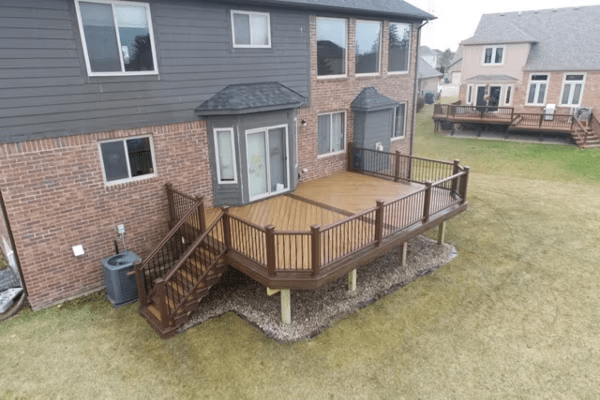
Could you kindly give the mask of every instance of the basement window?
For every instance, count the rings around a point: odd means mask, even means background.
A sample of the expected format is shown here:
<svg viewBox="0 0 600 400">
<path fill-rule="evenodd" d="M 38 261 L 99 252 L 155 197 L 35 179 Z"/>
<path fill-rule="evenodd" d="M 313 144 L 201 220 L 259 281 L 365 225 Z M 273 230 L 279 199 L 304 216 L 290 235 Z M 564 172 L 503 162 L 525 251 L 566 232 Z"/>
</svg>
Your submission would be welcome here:
<svg viewBox="0 0 600 400">
<path fill-rule="evenodd" d="M 144 136 L 125 139 L 108 141 L 99 143 L 100 155 L 104 178 L 105 183 L 120 183 L 148 178 L 155 175 L 155 162 L 153 154 L 153 145 L 151 136 Z"/>
<path fill-rule="evenodd" d="M 149 4 L 114 1 L 107 0 L 100 2 L 75 0 L 77 14 L 80 30 L 88 76 L 141 75 L 158 74 L 155 47 Z"/>
</svg>

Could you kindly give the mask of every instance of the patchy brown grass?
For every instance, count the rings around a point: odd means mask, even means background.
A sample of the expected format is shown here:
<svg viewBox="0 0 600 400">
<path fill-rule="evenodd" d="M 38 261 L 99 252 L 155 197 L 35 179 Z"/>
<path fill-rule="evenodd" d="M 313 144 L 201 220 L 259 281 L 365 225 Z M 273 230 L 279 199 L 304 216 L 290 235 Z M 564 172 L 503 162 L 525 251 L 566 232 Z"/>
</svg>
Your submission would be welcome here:
<svg viewBox="0 0 600 400">
<path fill-rule="evenodd" d="M 29 310 L 0 325 L 0 398 L 65 398 L 342 398 L 595 398 L 600 384 L 600 298 L 597 291 L 600 286 L 600 186 L 585 168 L 561 172 L 563 160 L 543 157 L 544 171 L 539 169 L 536 158 L 519 161 L 527 170 L 511 167 L 498 172 L 494 166 L 503 162 L 485 141 L 468 141 L 469 154 L 451 157 L 468 158 L 473 171 L 469 191 L 469 211 L 450 221 L 446 238 L 457 246 L 460 255 L 449 264 L 339 322 L 316 338 L 286 346 L 267 339 L 256 329 L 232 313 L 212 320 L 167 341 L 162 341 L 136 312 L 136 304 L 114 311 L 100 294 L 33 314 Z M 447 158 L 451 150 L 437 144 L 427 149 L 427 155 Z M 419 155 L 425 143 L 434 143 L 433 138 L 420 136 Z"/>
</svg>

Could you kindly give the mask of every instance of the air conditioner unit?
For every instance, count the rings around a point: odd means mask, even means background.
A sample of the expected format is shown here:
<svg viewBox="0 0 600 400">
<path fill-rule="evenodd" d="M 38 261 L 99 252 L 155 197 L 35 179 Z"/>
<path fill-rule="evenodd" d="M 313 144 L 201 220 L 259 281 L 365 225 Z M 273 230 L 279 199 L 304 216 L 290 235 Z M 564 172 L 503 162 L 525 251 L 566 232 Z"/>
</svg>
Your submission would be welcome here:
<svg viewBox="0 0 600 400">
<path fill-rule="evenodd" d="M 376 142 L 375 149 L 378 151 L 384 151 L 384 147 L 382 143 L 380 142 L 378 142 L 377 144 Z"/>
</svg>

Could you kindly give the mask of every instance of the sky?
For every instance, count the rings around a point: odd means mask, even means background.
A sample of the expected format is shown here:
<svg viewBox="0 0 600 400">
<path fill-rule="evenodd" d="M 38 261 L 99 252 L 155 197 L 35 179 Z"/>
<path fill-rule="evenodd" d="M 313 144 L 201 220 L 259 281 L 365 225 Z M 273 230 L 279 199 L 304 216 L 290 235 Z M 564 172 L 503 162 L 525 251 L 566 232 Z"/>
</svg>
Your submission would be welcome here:
<svg viewBox="0 0 600 400">
<path fill-rule="evenodd" d="M 459 42 L 472 36 L 478 24 L 482 14 L 570 7 L 590 5 L 600 5 L 600 0 L 504 0 L 500 1 L 478 0 L 405 0 L 409 3 L 438 17 L 438 19 L 430 22 L 422 29 L 421 44 L 435 49 L 444 50 L 448 48 L 455 52 L 458 47 Z"/>
</svg>

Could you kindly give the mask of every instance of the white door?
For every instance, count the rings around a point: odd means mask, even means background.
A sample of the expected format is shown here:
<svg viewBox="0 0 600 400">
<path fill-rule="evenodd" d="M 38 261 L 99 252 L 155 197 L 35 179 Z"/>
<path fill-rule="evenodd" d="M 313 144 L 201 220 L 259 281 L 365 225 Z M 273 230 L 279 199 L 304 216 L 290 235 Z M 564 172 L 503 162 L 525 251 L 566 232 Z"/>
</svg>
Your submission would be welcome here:
<svg viewBox="0 0 600 400">
<path fill-rule="evenodd" d="M 247 143 L 248 176 L 250 200 L 255 200 L 278 192 L 282 192 L 289 189 L 289 159 L 287 125 L 258 129 L 246 132 Z"/>
</svg>

